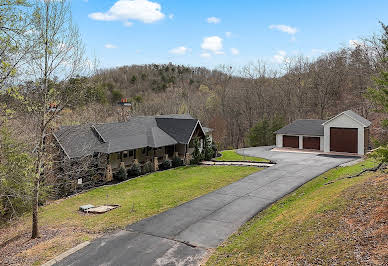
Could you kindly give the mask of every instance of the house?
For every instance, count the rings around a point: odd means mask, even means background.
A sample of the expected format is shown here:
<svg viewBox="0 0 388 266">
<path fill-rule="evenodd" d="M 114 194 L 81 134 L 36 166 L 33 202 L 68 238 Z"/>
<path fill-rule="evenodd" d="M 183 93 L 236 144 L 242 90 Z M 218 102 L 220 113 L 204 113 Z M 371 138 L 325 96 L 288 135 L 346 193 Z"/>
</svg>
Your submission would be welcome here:
<svg viewBox="0 0 388 266">
<path fill-rule="evenodd" d="M 189 115 L 176 115 L 142 116 L 131 118 L 125 122 L 82 125 L 64 127 L 55 132 L 54 136 L 67 158 L 72 159 L 80 158 L 93 155 L 99 153 L 108 155 L 108 164 L 110 164 L 113 170 L 119 168 L 122 162 L 126 166 L 131 164 L 135 159 L 140 163 L 157 159 L 162 160 L 176 156 L 183 158 L 190 156 L 194 149 L 193 142 L 194 138 L 199 138 L 200 142 L 200 149 L 202 149 L 205 136 L 205 132 L 199 120 L 194 118 Z"/>
<path fill-rule="evenodd" d="M 199 120 L 187 115 L 172 114 L 174 115 L 144 116 L 134 117 L 125 122 L 79 125 L 62 127 L 53 134 L 59 154 L 56 160 L 61 163 L 55 169 L 61 169 L 63 174 L 55 176 L 65 176 L 58 182 L 62 187 L 67 186 L 61 196 L 73 193 L 82 183 L 82 190 L 86 187 L 85 183 L 88 183 L 87 187 L 93 187 L 98 183 L 102 183 L 112 180 L 112 175 L 122 167 L 127 169 L 135 163 L 142 165 L 150 161 L 154 170 L 158 170 L 158 165 L 166 159 L 181 158 L 187 165 L 190 161 L 191 155 L 194 150 L 194 140 L 199 138 L 200 150 L 203 148 L 205 136 L 211 135 L 211 129 L 206 128 L 206 133 Z M 82 165 L 84 170 L 73 170 Z M 75 174 L 65 174 L 70 172 Z"/>
<path fill-rule="evenodd" d="M 319 150 L 325 152 L 340 152 L 351 153 L 360 155 L 364 155 L 369 146 L 369 127 L 372 123 L 351 110 L 347 110 L 327 120 L 306 119 L 296 120 L 275 132 L 276 136 L 276 146 L 293 148 Z"/>
</svg>

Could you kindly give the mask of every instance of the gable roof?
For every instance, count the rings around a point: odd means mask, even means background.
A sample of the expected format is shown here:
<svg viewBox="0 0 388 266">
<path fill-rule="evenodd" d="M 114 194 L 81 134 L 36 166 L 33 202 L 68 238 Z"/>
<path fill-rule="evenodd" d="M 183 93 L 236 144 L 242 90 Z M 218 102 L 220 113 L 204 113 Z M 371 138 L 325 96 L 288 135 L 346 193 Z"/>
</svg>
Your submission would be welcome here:
<svg viewBox="0 0 388 266">
<path fill-rule="evenodd" d="M 95 149 L 103 150 L 106 145 L 98 139 L 92 129 L 92 125 L 88 124 L 89 125 L 66 126 L 61 128 L 53 134 L 59 144 L 66 155 L 70 158 L 74 158 L 81 157 L 93 154 Z"/>
<path fill-rule="evenodd" d="M 198 120 L 192 119 L 186 119 L 166 118 L 158 118 L 156 119 L 158 127 L 164 131 L 172 137 L 179 143 L 184 144 L 188 144 L 190 140 L 192 134 L 198 122 Z"/>
<path fill-rule="evenodd" d="M 61 147 L 69 158 L 74 158 L 86 156 L 93 154 L 94 152 L 111 153 L 147 147 L 157 148 L 159 147 L 177 144 L 188 144 L 195 129 L 199 121 L 188 115 L 181 115 L 176 114 L 172 115 L 148 116 L 142 116 L 131 118 L 128 121 L 119 123 L 105 123 L 63 127 L 54 133 L 54 135 Z"/>
<path fill-rule="evenodd" d="M 277 134 L 298 135 L 319 136 L 323 136 L 324 134 L 323 125 L 322 125 L 325 121 L 326 120 L 310 119 L 299 119 L 301 120 L 296 120 L 282 128 L 274 132 Z"/>
<path fill-rule="evenodd" d="M 324 124 L 325 124 L 331 121 L 344 114 L 365 127 L 369 127 L 371 124 L 371 122 L 358 114 L 351 110 L 347 110 L 335 116 L 323 123 Z"/>
</svg>

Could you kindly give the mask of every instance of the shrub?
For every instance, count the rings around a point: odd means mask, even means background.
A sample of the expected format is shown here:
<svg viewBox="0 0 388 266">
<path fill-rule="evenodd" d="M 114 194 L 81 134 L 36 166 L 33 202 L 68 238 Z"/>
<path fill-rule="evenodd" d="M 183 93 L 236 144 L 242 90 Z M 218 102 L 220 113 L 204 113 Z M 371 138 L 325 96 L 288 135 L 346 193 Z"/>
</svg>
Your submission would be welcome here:
<svg viewBox="0 0 388 266">
<path fill-rule="evenodd" d="M 148 161 L 143 165 L 142 170 L 142 174 L 146 174 L 152 172 L 153 170 L 153 166 L 151 161 Z"/>
<path fill-rule="evenodd" d="M 129 169 L 128 170 L 128 175 L 131 177 L 135 177 L 141 175 L 141 167 L 139 163 L 133 163 Z"/>
<path fill-rule="evenodd" d="M 173 168 L 183 166 L 184 164 L 182 159 L 178 157 L 174 157 L 172 160 L 172 167 L 175 167 Z"/>
<path fill-rule="evenodd" d="M 203 160 L 203 156 L 201 152 L 199 150 L 200 143 L 198 138 L 195 138 L 193 141 L 194 146 L 194 150 L 192 154 L 192 159 L 190 160 L 190 164 L 194 165 L 198 164 Z"/>
<path fill-rule="evenodd" d="M 127 173 L 125 169 L 126 168 L 121 167 L 120 168 L 116 176 L 115 176 L 117 180 L 122 181 L 127 180 Z"/>
<path fill-rule="evenodd" d="M 221 155 L 218 151 L 218 149 L 216 145 L 214 144 L 216 143 L 212 143 L 213 157 L 213 158 L 218 157 L 222 156 Z"/>
<path fill-rule="evenodd" d="M 167 159 L 168 160 L 164 160 L 160 165 L 159 163 L 159 169 L 162 170 L 166 170 L 171 168 L 172 166 L 172 161 Z"/>
<path fill-rule="evenodd" d="M 212 159 L 214 157 L 214 153 L 212 145 L 209 137 L 206 137 L 204 143 L 204 147 L 202 152 L 203 154 L 203 159 L 208 161 Z"/>
</svg>

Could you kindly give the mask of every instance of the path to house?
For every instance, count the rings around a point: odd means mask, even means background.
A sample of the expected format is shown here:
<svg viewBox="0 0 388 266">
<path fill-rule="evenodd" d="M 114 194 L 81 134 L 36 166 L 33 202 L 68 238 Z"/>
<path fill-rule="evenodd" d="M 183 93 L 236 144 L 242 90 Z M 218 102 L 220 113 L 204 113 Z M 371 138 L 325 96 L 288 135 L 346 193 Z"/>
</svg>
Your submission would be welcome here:
<svg viewBox="0 0 388 266">
<path fill-rule="evenodd" d="M 276 152 L 270 151 L 271 147 L 244 148 L 244 155 L 255 156 L 270 159 L 278 164 L 248 176 L 232 184 L 157 215 L 145 219 L 129 226 L 124 230 L 106 236 L 96 240 L 87 246 L 60 261 L 57 265 L 197 265 L 206 254 L 208 248 L 215 248 L 243 224 L 256 214 L 278 199 L 291 192 L 306 182 L 328 170 L 343 163 L 356 159 L 357 158 L 303 153 Z"/>
</svg>

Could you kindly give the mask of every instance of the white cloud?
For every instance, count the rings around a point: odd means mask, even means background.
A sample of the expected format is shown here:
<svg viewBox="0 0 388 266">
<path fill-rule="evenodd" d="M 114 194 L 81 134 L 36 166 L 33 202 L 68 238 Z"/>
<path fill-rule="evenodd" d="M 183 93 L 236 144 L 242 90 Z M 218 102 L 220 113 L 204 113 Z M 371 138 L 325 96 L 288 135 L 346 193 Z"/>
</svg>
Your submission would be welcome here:
<svg viewBox="0 0 388 266">
<path fill-rule="evenodd" d="M 355 47 L 359 46 L 363 45 L 363 42 L 360 40 L 349 40 L 349 46 L 352 48 L 357 48 Z"/>
<path fill-rule="evenodd" d="M 169 53 L 179 55 L 183 55 L 187 53 L 189 49 L 187 47 L 183 46 L 179 46 L 179 47 L 174 48 L 169 51 Z"/>
<path fill-rule="evenodd" d="M 298 30 L 297 28 L 286 25 L 271 25 L 270 24 L 269 29 L 275 29 L 289 34 L 292 35 L 297 34 L 295 33 L 299 31 Z"/>
<path fill-rule="evenodd" d="M 174 14 L 170 14 L 168 15 L 169 19 L 173 19 L 174 18 Z"/>
<path fill-rule="evenodd" d="M 141 21 L 145 23 L 151 23 L 155 22 L 164 18 L 165 16 L 161 11 L 161 4 L 147 0 L 118 0 L 108 11 L 104 13 L 100 12 L 92 13 L 88 15 L 91 19 L 103 21 L 123 21 L 125 26 L 129 26 L 133 23 L 127 20 L 136 20 Z"/>
<path fill-rule="evenodd" d="M 212 36 L 210 37 L 205 37 L 201 45 L 201 48 L 204 50 L 212 52 L 215 54 L 223 54 L 223 50 L 222 52 L 223 46 L 223 39 L 218 36 Z"/>
<path fill-rule="evenodd" d="M 216 24 L 220 23 L 221 19 L 216 17 L 209 17 L 208 19 L 207 17 L 207 22 L 210 23 Z"/>
<path fill-rule="evenodd" d="M 117 48 L 117 46 L 112 44 L 108 44 L 110 43 L 104 45 L 104 47 L 108 49 L 113 49 Z"/>
<path fill-rule="evenodd" d="M 211 54 L 206 52 L 202 53 L 199 55 L 204 58 L 210 58 L 211 56 Z"/>
<path fill-rule="evenodd" d="M 225 36 L 229 38 L 233 35 L 232 34 L 231 32 L 225 32 Z"/>
<path fill-rule="evenodd" d="M 234 48 L 231 48 L 230 50 L 233 56 L 234 55 L 239 55 L 239 53 L 240 53 L 238 49 Z"/>
<path fill-rule="evenodd" d="M 279 50 L 273 57 L 273 61 L 277 63 L 281 63 L 285 61 L 286 57 L 286 52 L 282 50 Z"/>
</svg>

